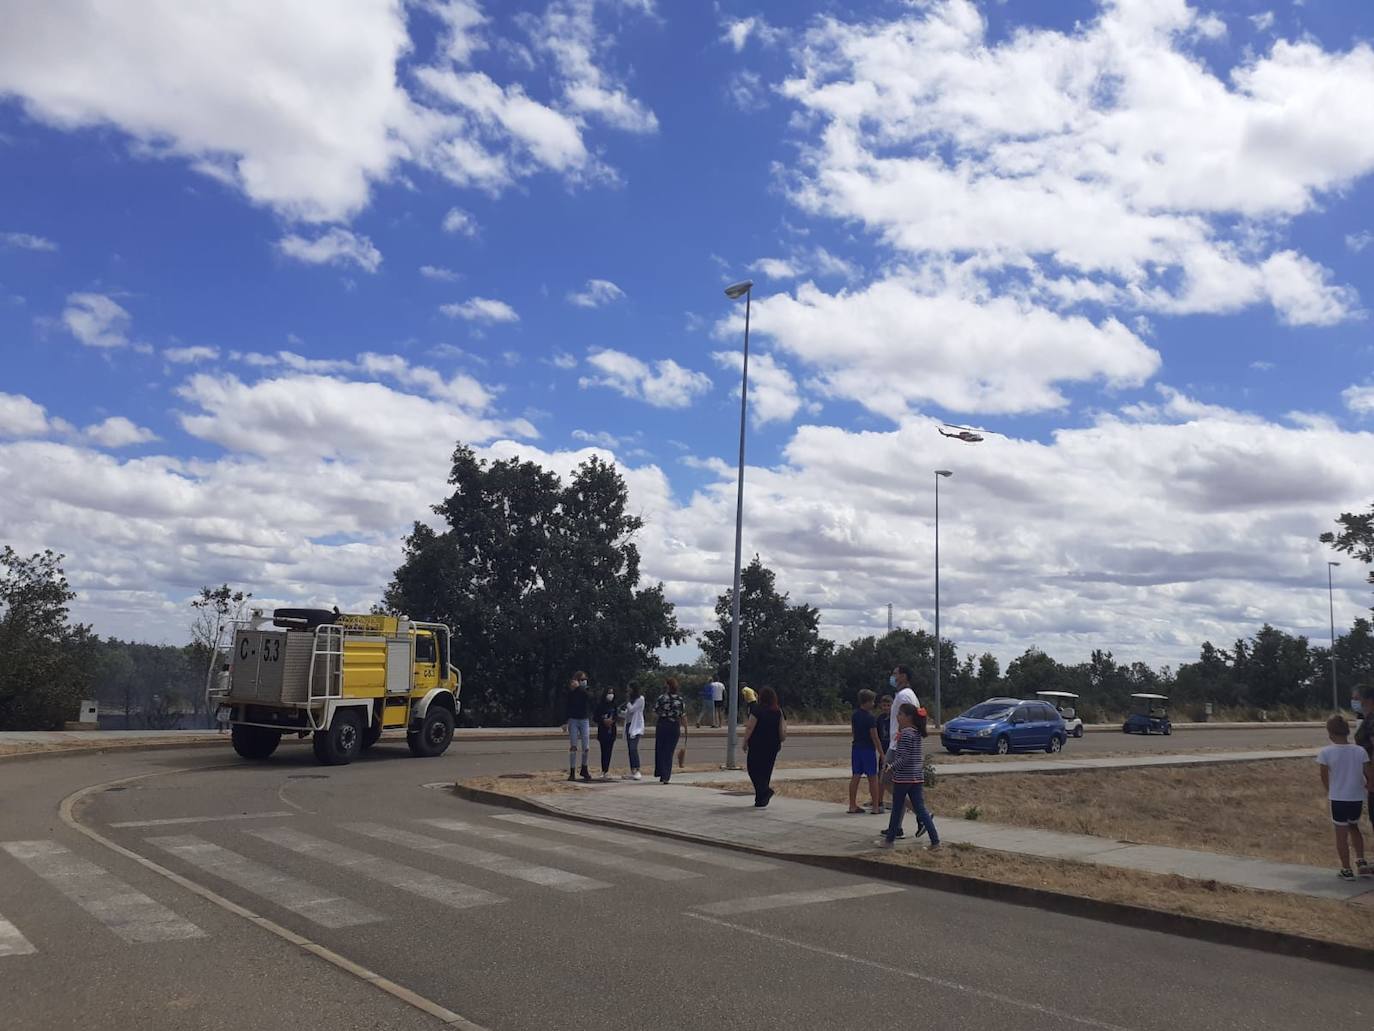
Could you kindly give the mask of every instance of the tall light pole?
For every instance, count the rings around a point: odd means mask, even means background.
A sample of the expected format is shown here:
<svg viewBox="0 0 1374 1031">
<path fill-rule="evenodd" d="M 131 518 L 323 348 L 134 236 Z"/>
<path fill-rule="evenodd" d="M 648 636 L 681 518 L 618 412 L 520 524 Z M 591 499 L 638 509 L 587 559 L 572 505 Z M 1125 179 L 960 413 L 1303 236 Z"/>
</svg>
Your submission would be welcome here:
<svg viewBox="0 0 1374 1031">
<path fill-rule="evenodd" d="M 1331 638 L 1331 675 L 1333 698 L 1333 714 L 1340 712 L 1337 689 L 1337 669 L 1335 649 L 1336 645 L 1336 638 L 1334 624 L 1334 608 L 1332 570 L 1341 564 L 1336 561 L 1328 561 L 1328 591 Z"/>
<path fill-rule="evenodd" d="M 942 726 L 941 691 L 941 654 L 939 588 L 939 482 L 942 477 L 947 478 L 953 475 L 952 470 L 938 469 L 934 471 L 935 481 L 935 703 L 935 722 L 937 726 Z"/>
<path fill-rule="evenodd" d="M 742 295 L 746 301 L 746 313 L 742 370 L 741 403 L 733 582 L 732 598 L 731 659 L 729 685 L 726 769 L 737 769 L 736 754 L 738 726 L 739 649 L 741 613 L 741 577 L 742 513 L 744 482 L 750 318 L 752 281 L 746 280 L 725 287 L 725 295 L 732 300 L 738 300 Z"/>
</svg>

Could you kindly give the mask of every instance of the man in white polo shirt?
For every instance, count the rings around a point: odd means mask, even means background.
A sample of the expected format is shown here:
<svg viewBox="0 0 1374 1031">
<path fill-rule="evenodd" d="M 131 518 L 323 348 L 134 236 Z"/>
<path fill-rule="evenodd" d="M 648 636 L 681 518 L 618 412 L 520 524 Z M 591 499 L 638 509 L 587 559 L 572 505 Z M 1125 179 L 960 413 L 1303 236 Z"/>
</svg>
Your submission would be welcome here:
<svg viewBox="0 0 1374 1031">
<path fill-rule="evenodd" d="M 917 695 L 911 685 L 911 675 L 909 667 L 905 665 L 897 665 L 890 676 L 889 685 L 895 692 L 890 715 L 888 760 L 890 763 L 895 754 L 898 737 L 897 715 L 902 705 L 908 702 L 919 709 L 920 705 Z"/>
</svg>

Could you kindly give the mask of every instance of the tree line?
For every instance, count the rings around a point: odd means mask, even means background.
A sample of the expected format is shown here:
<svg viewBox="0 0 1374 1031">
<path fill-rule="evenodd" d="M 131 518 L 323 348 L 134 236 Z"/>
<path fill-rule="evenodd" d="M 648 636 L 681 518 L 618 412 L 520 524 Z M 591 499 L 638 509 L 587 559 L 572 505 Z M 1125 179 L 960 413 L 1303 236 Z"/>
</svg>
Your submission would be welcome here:
<svg viewBox="0 0 1374 1031">
<path fill-rule="evenodd" d="M 652 698 L 666 675 L 677 674 L 689 695 L 707 680 L 726 677 L 730 657 L 731 599 L 728 589 L 717 597 L 714 624 L 697 638 L 700 656 L 693 664 L 664 667 L 659 653 L 688 640 L 660 583 L 642 584 L 637 538 L 645 523 L 631 508 L 626 484 L 614 465 L 589 457 L 567 479 L 520 458 L 486 461 L 461 444 L 453 453 L 448 495 L 403 540 L 403 560 L 375 609 L 452 626 L 454 659 L 463 676 L 463 722 L 468 725 L 551 725 L 561 719 L 561 697 L 571 670 L 586 670 L 596 683 L 622 687 L 638 682 Z M 1330 706 L 1330 650 L 1267 624 L 1224 647 L 1204 642 L 1195 661 L 1156 669 L 1097 648 L 1085 661 L 1067 665 L 1031 646 L 1003 669 L 995 655 L 960 653 L 955 642 L 905 628 L 837 644 L 821 634 L 821 611 L 779 590 L 775 575 L 756 555 L 741 577 L 741 680 L 754 687 L 773 686 L 794 714 L 824 719 L 845 711 L 862 688 L 881 689 L 892 666 L 907 664 L 923 700 L 932 694 L 938 660 L 946 716 L 986 697 L 1062 689 L 1080 694 L 1079 710 L 1086 720 L 1118 718 L 1136 691 L 1165 694 L 1195 717 L 1206 702 L 1238 716 L 1308 714 Z M 48 729 L 74 718 L 78 700 L 92 696 L 136 727 L 205 726 L 204 687 L 217 629 L 244 612 L 251 596 L 226 584 L 204 588 L 191 603 L 188 645 L 157 645 L 100 638 L 68 617 L 73 594 L 61 570 L 62 556 L 49 551 L 26 557 L 5 546 L 0 560 L 0 729 Z M 1335 645 L 1344 702 L 1354 684 L 1374 679 L 1374 627 L 1362 616 Z M 1374 562 L 1374 506 L 1368 514 L 1343 513 L 1322 541 L 1366 564 Z"/>
</svg>

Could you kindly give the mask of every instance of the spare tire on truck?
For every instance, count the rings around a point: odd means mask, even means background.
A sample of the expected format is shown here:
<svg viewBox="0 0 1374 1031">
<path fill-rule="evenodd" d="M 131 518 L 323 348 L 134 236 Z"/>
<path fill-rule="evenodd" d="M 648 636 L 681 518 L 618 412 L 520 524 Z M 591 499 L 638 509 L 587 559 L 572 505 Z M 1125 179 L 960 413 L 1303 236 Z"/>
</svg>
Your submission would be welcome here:
<svg viewBox="0 0 1374 1031">
<path fill-rule="evenodd" d="M 320 625 L 331 624 L 336 621 L 337 614 L 334 610 L 303 608 L 278 608 L 273 610 L 273 625 L 278 628 L 287 629 L 313 630 Z"/>
</svg>

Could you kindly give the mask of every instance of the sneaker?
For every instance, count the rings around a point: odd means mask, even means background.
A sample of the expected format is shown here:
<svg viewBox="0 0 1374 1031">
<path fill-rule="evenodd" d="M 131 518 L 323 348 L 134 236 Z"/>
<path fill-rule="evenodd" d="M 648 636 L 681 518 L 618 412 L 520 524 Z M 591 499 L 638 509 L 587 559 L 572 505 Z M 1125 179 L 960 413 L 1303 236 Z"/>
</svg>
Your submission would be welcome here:
<svg viewBox="0 0 1374 1031">
<path fill-rule="evenodd" d="M 877 847 L 890 849 L 894 847 L 894 840 L 883 835 L 876 843 Z"/>
<path fill-rule="evenodd" d="M 927 827 L 923 824 L 919 824 L 914 834 L 914 838 L 918 839 L 927 834 Z"/>
<path fill-rule="evenodd" d="M 935 852 L 942 851 L 942 843 L 936 842 L 927 846 L 926 852 Z"/>
<path fill-rule="evenodd" d="M 614 778 L 610 775 L 609 771 L 603 771 L 598 779 L 602 782 L 611 782 Z"/>
<path fill-rule="evenodd" d="M 1356 873 L 1360 876 L 1374 876 L 1374 868 L 1365 860 L 1361 859 L 1356 862 Z"/>
<path fill-rule="evenodd" d="M 1343 880 L 1350 881 L 1354 881 L 1356 877 L 1353 871 L 1347 868 L 1348 869 L 1341 869 L 1338 874 L 1338 877 Z"/>
<path fill-rule="evenodd" d="M 641 771 L 635 770 L 631 775 L 630 779 L 634 781 L 638 781 L 642 780 L 642 776 Z"/>
</svg>

